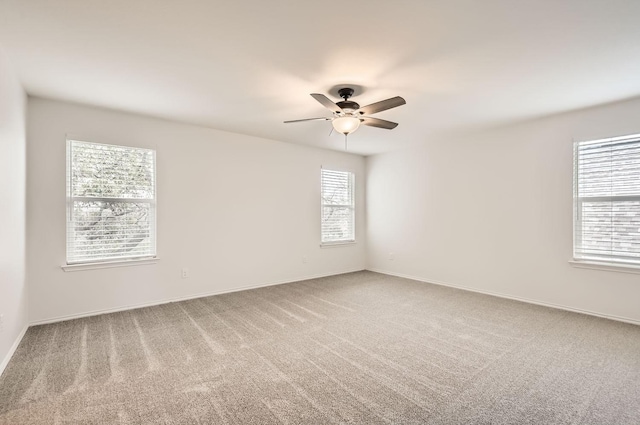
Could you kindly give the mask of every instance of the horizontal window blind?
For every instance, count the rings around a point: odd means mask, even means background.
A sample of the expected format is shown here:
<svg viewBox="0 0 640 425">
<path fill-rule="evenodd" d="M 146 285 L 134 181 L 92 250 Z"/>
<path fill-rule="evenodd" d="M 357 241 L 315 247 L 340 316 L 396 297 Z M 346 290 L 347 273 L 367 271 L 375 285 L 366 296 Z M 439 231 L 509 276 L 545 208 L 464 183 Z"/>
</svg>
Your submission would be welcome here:
<svg viewBox="0 0 640 425">
<path fill-rule="evenodd" d="M 156 256 L 155 239 L 156 226 L 155 217 L 155 150 L 92 143 L 70 139 L 67 143 L 68 156 L 67 163 L 67 263 L 72 264 L 149 257 Z"/>
<path fill-rule="evenodd" d="M 575 205 L 574 258 L 636 265 L 640 265 L 640 135 L 576 143 L 574 154 L 574 199 Z"/>
<path fill-rule="evenodd" d="M 321 239 L 322 243 L 350 242 L 355 240 L 355 209 L 354 186 L 354 174 L 350 172 L 321 169 L 321 186 L 322 208 Z"/>
</svg>

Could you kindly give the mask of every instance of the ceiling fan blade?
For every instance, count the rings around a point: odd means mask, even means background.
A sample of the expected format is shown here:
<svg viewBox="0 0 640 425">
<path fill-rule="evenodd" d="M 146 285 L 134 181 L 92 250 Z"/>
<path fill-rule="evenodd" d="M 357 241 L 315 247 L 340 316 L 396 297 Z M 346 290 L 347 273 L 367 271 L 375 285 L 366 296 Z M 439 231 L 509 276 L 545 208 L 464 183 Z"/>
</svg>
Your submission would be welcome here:
<svg viewBox="0 0 640 425">
<path fill-rule="evenodd" d="M 330 120 L 332 119 L 330 118 L 323 117 L 319 118 L 314 118 L 304 119 L 294 120 L 284 121 L 284 123 L 291 123 L 308 121 L 321 120 L 325 120 L 323 121 Z"/>
<path fill-rule="evenodd" d="M 313 93 L 311 96 L 328 109 L 333 112 L 336 113 L 342 112 L 342 110 L 337 104 L 333 102 L 323 94 Z"/>
<path fill-rule="evenodd" d="M 367 115 L 379 112 L 400 106 L 406 104 L 406 102 L 401 96 L 398 96 L 370 104 L 360 108 L 359 112 Z"/>
<path fill-rule="evenodd" d="M 386 129 L 393 129 L 398 126 L 398 123 L 371 117 L 360 117 L 362 124 L 375 127 Z"/>
</svg>

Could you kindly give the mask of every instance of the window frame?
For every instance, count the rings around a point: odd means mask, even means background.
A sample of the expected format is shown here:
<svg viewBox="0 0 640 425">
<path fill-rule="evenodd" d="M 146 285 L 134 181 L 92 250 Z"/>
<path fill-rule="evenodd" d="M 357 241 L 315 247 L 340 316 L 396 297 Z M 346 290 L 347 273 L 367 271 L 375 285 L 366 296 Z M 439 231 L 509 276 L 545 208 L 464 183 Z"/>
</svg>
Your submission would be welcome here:
<svg viewBox="0 0 640 425">
<path fill-rule="evenodd" d="M 124 266 L 154 264 L 158 261 L 157 250 L 157 157 L 155 149 L 147 147 L 122 145 L 123 144 L 93 142 L 85 138 L 67 135 L 66 142 L 66 227 L 65 244 L 65 264 L 61 267 L 65 271 L 74 271 L 92 269 L 99 269 Z M 149 230 L 150 254 L 139 255 L 111 257 L 78 261 L 69 261 L 69 254 L 75 230 L 70 227 L 74 225 L 73 214 L 74 202 L 95 202 L 144 203 L 149 205 L 150 223 Z M 139 150 L 145 150 L 151 152 L 152 158 L 152 177 L 151 181 L 153 194 L 153 198 L 130 198 L 73 196 L 73 179 L 72 146 L 73 142 L 124 149 Z"/>
<path fill-rule="evenodd" d="M 640 193 L 636 195 L 587 196 L 579 197 L 579 174 L 580 170 L 579 149 L 581 145 L 614 142 L 618 142 L 622 143 L 627 142 L 640 141 L 640 134 L 633 134 L 629 135 L 599 139 L 574 141 L 573 146 L 573 238 L 572 260 L 569 262 L 576 267 L 590 269 L 636 273 L 640 273 L 640 257 L 636 261 L 627 259 L 617 255 L 578 253 L 579 248 L 583 250 L 582 239 L 583 234 L 582 227 L 583 222 L 582 219 L 583 208 L 582 207 L 585 202 L 601 203 L 613 202 L 617 201 L 622 202 L 629 201 L 636 202 L 640 202 Z"/>
<path fill-rule="evenodd" d="M 335 247 L 347 245 L 351 245 L 356 243 L 356 175 L 354 171 L 338 167 L 329 167 L 321 166 L 320 173 L 320 247 Z M 324 211 L 324 207 L 347 208 L 351 210 L 351 216 L 352 238 L 348 239 L 343 239 L 331 241 L 324 241 L 323 225 Z M 348 172 L 352 204 L 324 204 L 324 198 L 323 171 L 337 172 L 344 173 Z"/>
</svg>

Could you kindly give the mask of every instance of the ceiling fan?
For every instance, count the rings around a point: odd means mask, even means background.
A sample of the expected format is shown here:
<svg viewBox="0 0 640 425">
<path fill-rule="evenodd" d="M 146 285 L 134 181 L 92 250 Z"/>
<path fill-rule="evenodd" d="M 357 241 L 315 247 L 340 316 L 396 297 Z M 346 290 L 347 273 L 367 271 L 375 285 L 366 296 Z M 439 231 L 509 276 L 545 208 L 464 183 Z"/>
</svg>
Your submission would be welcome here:
<svg viewBox="0 0 640 425">
<path fill-rule="evenodd" d="M 326 96 L 322 94 L 314 93 L 310 95 L 333 113 L 333 117 L 324 117 L 284 121 L 284 123 L 290 123 L 319 120 L 331 121 L 334 129 L 338 132 L 346 135 L 352 133 L 358 129 L 361 124 L 386 129 L 393 129 L 398 126 L 398 123 L 368 116 L 369 115 L 406 104 L 406 102 L 402 97 L 398 96 L 374 103 L 362 107 L 357 103 L 348 99 L 354 94 L 354 89 L 346 87 L 338 90 L 338 94 L 344 100 L 335 103 Z"/>
</svg>

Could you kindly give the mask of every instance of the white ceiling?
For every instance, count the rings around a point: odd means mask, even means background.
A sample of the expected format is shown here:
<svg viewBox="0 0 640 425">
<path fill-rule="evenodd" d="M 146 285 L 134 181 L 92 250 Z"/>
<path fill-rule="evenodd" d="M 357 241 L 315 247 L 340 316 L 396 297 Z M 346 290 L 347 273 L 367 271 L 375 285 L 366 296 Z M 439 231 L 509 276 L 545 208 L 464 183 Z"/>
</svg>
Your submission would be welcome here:
<svg viewBox="0 0 640 425">
<path fill-rule="evenodd" d="M 0 0 L 0 45 L 7 52 L 28 94 L 133 112 L 279 140 L 342 150 L 345 142 L 340 134 L 329 137 L 330 122 L 283 124 L 284 120 L 330 115 L 309 93 L 327 93 L 336 85 L 349 83 L 364 87 L 355 100 L 363 105 L 400 94 L 408 104 L 375 116 L 401 123 L 394 131 L 363 127 L 349 137 L 349 151 L 366 155 L 540 116 L 640 96 L 640 0 L 445 0 L 437 1 L 415 0 L 345 2 L 264 0 L 230 1 L 215 0 Z"/>
</svg>

